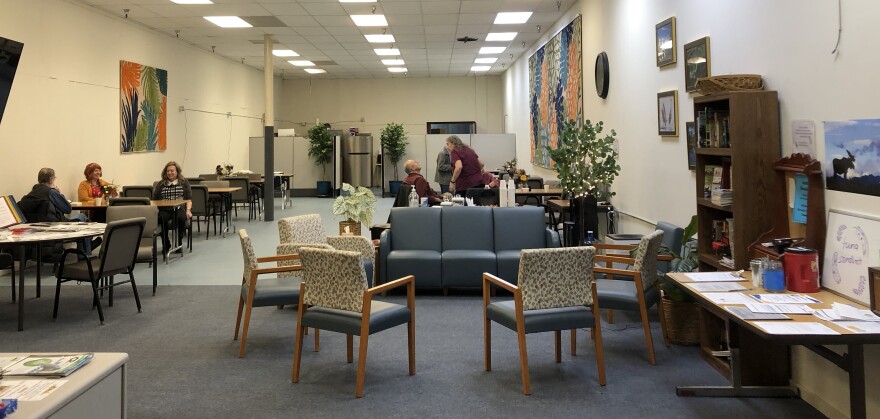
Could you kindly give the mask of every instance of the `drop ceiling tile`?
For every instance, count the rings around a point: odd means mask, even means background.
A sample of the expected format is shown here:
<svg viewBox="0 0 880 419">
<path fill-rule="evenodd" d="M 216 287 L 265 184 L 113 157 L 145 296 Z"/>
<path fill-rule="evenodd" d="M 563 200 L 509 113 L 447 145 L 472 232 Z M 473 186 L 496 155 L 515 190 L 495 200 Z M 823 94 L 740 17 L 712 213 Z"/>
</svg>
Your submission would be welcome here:
<svg viewBox="0 0 880 419">
<path fill-rule="evenodd" d="M 321 26 L 313 17 L 309 16 L 286 15 L 282 15 L 277 17 L 290 27 L 296 29 L 303 26 Z"/>
<path fill-rule="evenodd" d="M 294 26 L 290 26 L 295 30 L 297 34 L 308 37 L 321 35 L 325 35 L 329 36 L 331 32 L 329 32 L 322 27 L 318 26 Z"/>
<path fill-rule="evenodd" d="M 423 13 L 426 15 L 430 15 L 444 13 L 461 13 L 461 1 L 455 0 L 443 0 L 441 1 L 423 1 L 421 5 Z"/>
<path fill-rule="evenodd" d="M 495 14 L 504 11 L 529 11 L 531 10 L 501 10 L 500 4 L 496 1 L 466 0 L 461 2 L 461 8 L 460 13 L 464 14 L 473 13 L 486 13 Z"/>
<path fill-rule="evenodd" d="M 309 13 L 314 16 L 323 15 L 347 15 L 345 10 L 338 1 L 333 2 L 301 2 L 300 5 Z"/>
<path fill-rule="evenodd" d="M 301 6 L 299 4 L 287 2 L 283 3 L 267 3 L 263 2 L 261 3 L 266 10 L 275 15 L 308 15 L 308 12 Z"/>
<path fill-rule="evenodd" d="M 336 16 L 324 15 L 317 15 L 313 18 L 321 25 L 326 27 L 355 26 L 349 15 Z"/>
</svg>

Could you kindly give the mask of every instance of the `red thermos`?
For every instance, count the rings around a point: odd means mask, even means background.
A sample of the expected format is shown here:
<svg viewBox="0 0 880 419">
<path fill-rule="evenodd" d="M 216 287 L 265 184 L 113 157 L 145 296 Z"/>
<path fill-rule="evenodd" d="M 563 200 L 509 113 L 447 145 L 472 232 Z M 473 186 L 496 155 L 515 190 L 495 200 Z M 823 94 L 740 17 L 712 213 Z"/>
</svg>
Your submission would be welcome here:
<svg viewBox="0 0 880 419">
<path fill-rule="evenodd" d="M 820 288 L 819 279 L 819 271 L 818 254 L 817 250 L 804 247 L 790 247 L 785 250 L 783 259 L 786 288 L 791 292 L 812 293 L 819 292 Z"/>
</svg>

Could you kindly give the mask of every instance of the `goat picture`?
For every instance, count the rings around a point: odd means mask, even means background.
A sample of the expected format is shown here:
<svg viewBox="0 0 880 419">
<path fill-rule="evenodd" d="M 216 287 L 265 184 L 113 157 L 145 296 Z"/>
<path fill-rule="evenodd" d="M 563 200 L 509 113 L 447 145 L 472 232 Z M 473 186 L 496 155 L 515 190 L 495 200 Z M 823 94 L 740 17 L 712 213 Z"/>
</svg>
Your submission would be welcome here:
<svg viewBox="0 0 880 419">
<path fill-rule="evenodd" d="M 846 150 L 848 157 L 841 158 L 837 158 L 833 159 L 832 163 L 834 175 L 842 175 L 844 179 L 847 179 L 847 174 L 850 169 L 854 169 L 855 156 L 848 150 Z"/>
<path fill-rule="evenodd" d="M 868 120 L 825 121 L 825 159 L 823 166 L 826 188 L 830 190 L 876 196 L 880 196 L 880 119 Z"/>
</svg>

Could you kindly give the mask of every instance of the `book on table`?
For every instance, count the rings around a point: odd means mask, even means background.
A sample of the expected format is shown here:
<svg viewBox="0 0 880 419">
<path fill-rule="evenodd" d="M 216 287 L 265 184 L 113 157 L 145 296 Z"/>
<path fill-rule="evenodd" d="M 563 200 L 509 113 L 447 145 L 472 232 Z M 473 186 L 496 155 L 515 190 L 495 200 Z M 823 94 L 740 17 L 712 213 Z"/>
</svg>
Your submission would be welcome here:
<svg viewBox="0 0 880 419">
<path fill-rule="evenodd" d="M 52 354 L 48 355 L 36 354 L 23 356 L 19 358 L 8 359 L 9 364 L 4 366 L 0 365 L 3 376 L 33 376 L 66 377 L 89 362 L 93 357 L 94 353 L 75 353 L 71 354 Z"/>
</svg>

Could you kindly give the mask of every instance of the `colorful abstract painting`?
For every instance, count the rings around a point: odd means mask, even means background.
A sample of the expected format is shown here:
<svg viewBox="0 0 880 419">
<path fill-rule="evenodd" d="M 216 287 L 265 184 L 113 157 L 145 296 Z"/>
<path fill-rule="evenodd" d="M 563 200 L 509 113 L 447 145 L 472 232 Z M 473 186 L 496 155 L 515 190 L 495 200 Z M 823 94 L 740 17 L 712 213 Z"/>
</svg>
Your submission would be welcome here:
<svg viewBox="0 0 880 419">
<path fill-rule="evenodd" d="M 582 77 L 582 37 L 581 15 L 555 35 L 529 58 L 529 95 L 531 160 L 534 165 L 551 168 L 551 159 L 545 147 L 558 148 L 558 135 L 564 122 L 568 120 L 583 122 Z"/>
<path fill-rule="evenodd" d="M 167 120 L 167 71 L 126 61 L 120 61 L 120 112 L 121 116 L 120 135 L 120 147 L 122 153 L 162 151 L 166 150 L 167 142 L 166 130 Z"/>
<path fill-rule="evenodd" d="M 827 189 L 874 196 L 880 196 L 880 120 L 876 119 L 867 120 L 825 121 L 825 161 L 823 166 L 825 173 Z"/>
</svg>

